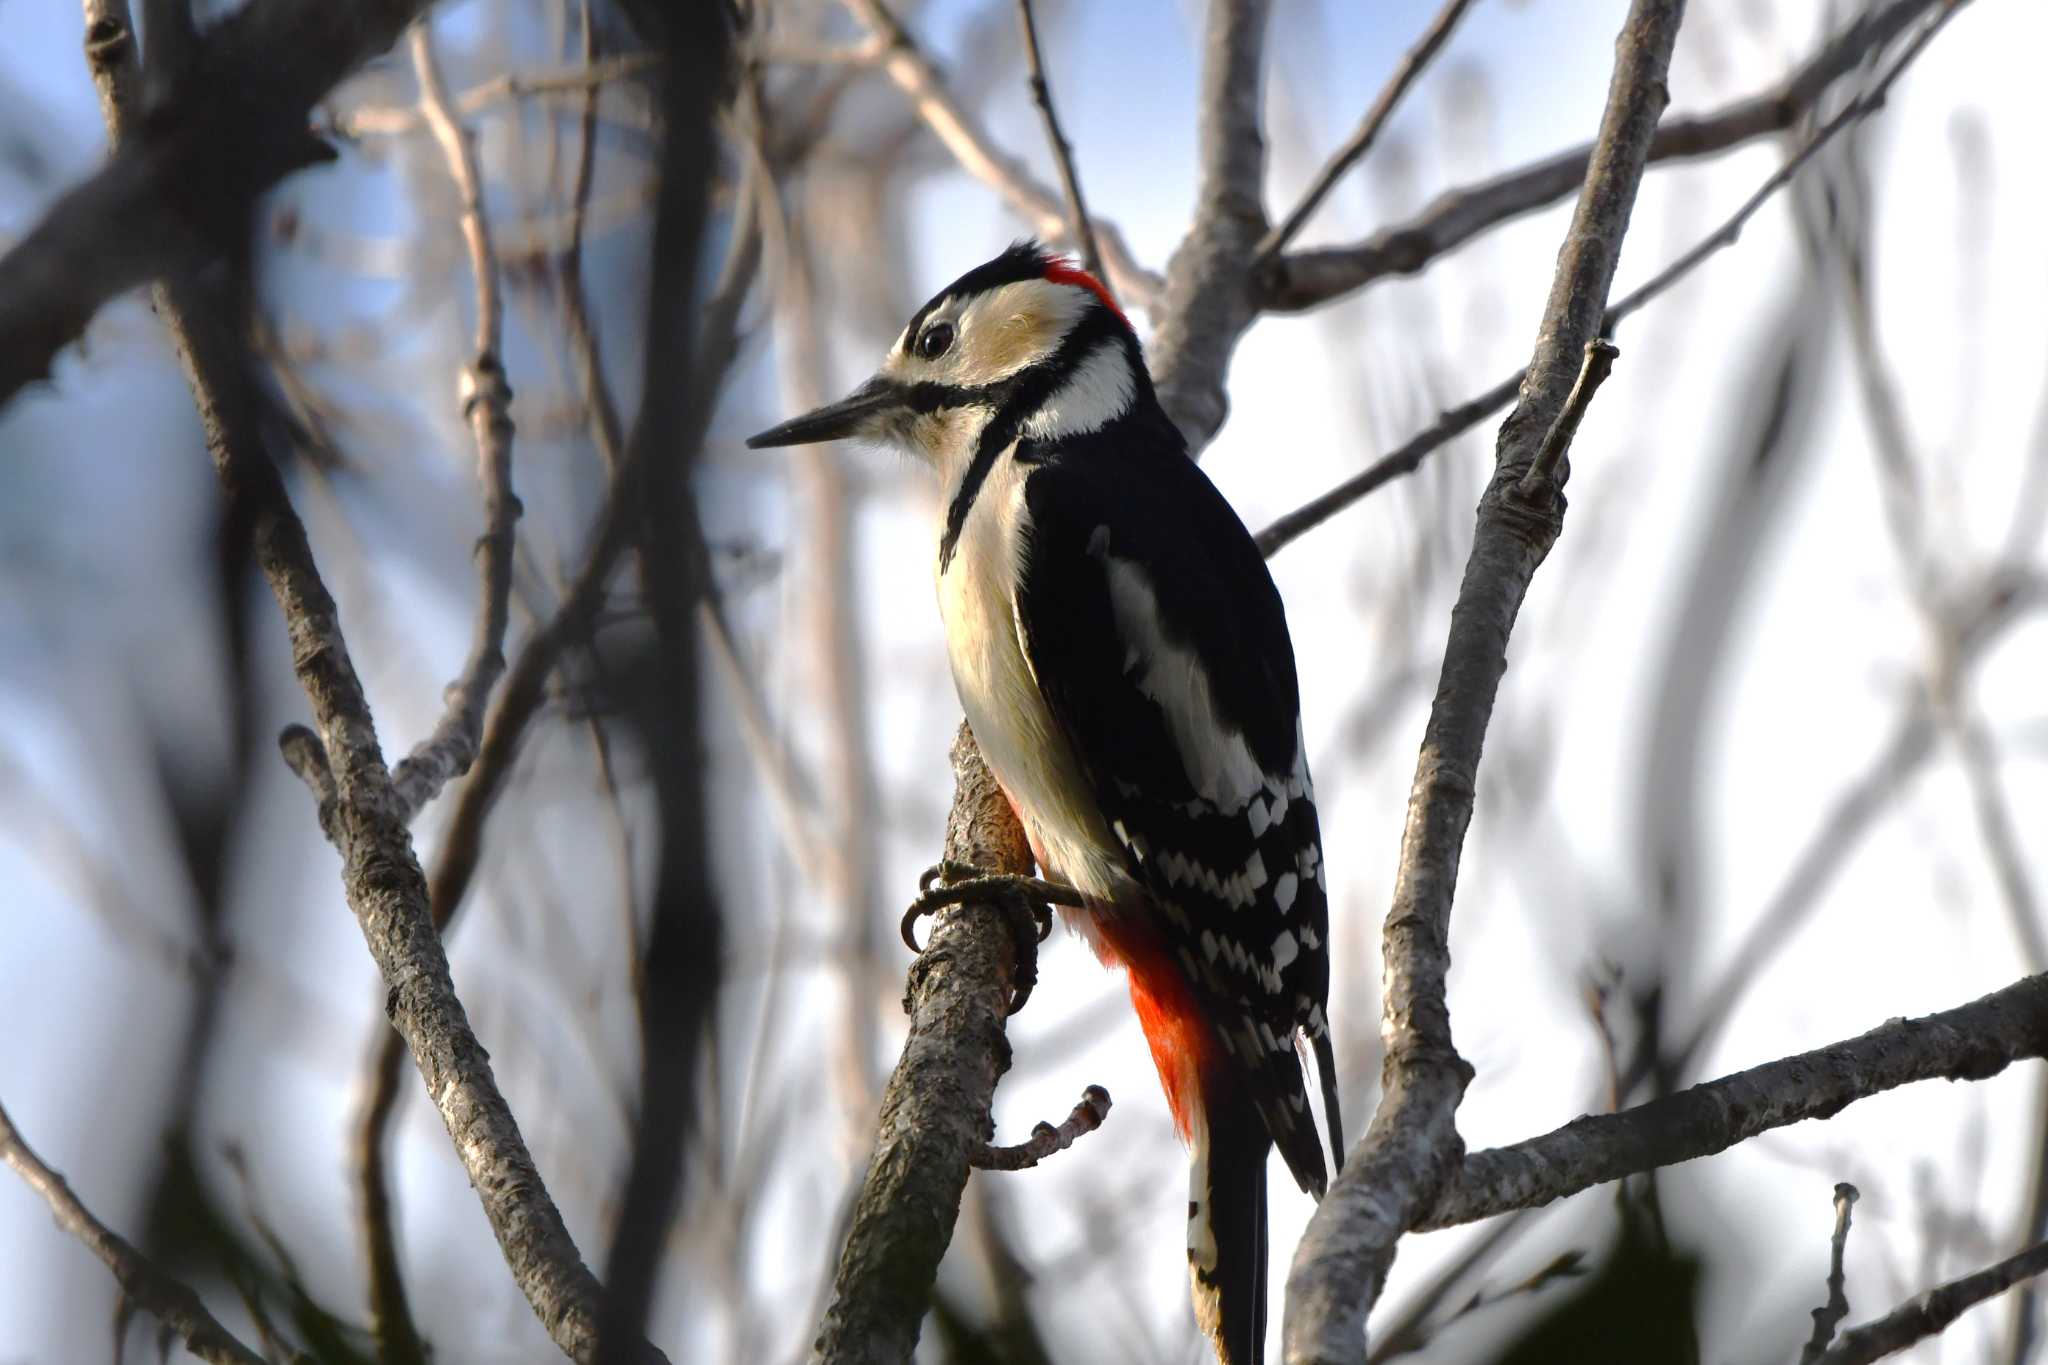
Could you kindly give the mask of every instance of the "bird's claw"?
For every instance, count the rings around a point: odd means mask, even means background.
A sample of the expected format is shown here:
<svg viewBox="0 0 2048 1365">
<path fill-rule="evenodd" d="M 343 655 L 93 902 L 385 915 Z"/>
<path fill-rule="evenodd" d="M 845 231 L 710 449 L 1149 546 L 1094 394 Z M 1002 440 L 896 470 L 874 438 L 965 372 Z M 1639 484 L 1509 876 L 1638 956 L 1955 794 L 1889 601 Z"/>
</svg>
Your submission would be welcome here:
<svg viewBox="0 0 2048 1365">
<path fill-rule="evenodd" d="M 900 935 L 911 952 L 922 953 L 915 937 L 916 921 L 945 907 L 977 900 L 1001 908 L 1011 929 L 1015 947 L 1014 990 L 1008 1013 L 1015 1014 L 1023 1008 L 1036 984 L 1036 947 L 1050 936 L 1053 919 L 1050 903 L 1080 905 L 1080 896 L 1070 888 L 1026 876 L 991 874 L 969 864 L 943 861 L 928 869 L 919 879 L 919 892 L 900 922 Z"/>
</svg>

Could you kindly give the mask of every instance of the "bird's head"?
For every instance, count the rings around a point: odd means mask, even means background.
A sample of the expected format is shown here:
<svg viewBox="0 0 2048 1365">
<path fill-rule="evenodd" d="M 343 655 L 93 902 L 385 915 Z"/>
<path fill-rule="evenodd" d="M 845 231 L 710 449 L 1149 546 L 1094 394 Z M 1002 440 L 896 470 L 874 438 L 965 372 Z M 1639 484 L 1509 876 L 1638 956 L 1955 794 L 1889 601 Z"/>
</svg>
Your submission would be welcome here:
<svg viewBox="0 0 2048 1365">
<path fill-rule="evenodd" d="M 1128 412 L 1151 392 L 1135 335 L 1107 290 L 1096 278 L 1027 240 L 960 277 L 916 312 L 872 378 L 847 397 L 764 431 L 746 441 L 754 449 L 858 437 L 901 447 L 933 464 L 949 483 L 969 462 L 982 439 L 1050 438 L 1098 429 Z"/>
</svg>

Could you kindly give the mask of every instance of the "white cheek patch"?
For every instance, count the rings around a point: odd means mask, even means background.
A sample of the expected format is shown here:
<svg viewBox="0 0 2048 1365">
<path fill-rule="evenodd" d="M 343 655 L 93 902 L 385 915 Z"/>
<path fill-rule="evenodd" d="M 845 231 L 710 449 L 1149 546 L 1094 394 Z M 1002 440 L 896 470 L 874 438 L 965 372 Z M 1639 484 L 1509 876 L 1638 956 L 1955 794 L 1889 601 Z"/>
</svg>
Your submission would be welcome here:
<svg viewBox="0 0 2048 1365">
<path fill-rule="evenodd" d="M 1090 351 L 1071 376 L 1023 425 L 1024 434 L 1035 439 L 1050 439 L 1098 430 L 1129 409 L 1135 389 L 1130 363 L 1120 343 L 1107 340 Z M 1091 538 L 1090 551 L 1100 553 Z"/>
</svg>

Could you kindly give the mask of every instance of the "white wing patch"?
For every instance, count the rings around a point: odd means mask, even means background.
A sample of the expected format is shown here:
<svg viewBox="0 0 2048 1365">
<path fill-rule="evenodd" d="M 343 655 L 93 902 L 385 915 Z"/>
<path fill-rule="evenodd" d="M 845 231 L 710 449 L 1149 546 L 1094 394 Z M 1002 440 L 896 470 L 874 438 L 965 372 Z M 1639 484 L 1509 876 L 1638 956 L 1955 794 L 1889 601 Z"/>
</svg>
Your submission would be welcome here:
<svg viewBox="0 0 2048 1365">
<path fill-rule="evenodd" d="M 1101 553 L 1117 629 L 1124 640 L 1137 687 L 1161 709 L 1192 788 L 1214 808 L 1229 812 L 1240 811 L 1271 782 L 1252 753 L 1244 735 L 1221 718 L 1205 666 L 1193 651 L 1164 637 L 1157 597 L 1136 563 Z"/>
</svg>

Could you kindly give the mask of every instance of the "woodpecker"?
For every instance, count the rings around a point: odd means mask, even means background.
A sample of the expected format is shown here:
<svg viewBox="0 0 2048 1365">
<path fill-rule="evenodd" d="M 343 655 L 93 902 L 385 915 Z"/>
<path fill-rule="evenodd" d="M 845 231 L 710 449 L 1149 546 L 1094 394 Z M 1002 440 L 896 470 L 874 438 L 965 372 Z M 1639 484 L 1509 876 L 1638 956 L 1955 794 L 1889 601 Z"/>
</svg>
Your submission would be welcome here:
<svg viewBox="0 0 2048 1365">
<path fill-rule="evenodd" d="M 1047 877 L 1075 888 L 1086 905 L 1061 914 L 1108 966 L 1122 966 L 1177 1129 L 1191 1151 L 1187 1252 L 1196 1317 L 1224 1365 L 1261 1361 L 1266 1317 L 1266 1156 L 1276 1144 L 1301 1187 L 1320 1199 L 1327 1171 L 1308 1100 L 1298 1039 L 1314 1051 L 1333 1163 L 1341 1166 L 1341 1127 L 1328 1019 L 1327 895 L 1318 824 L 1300 722 L 1297 677 L 1282 601 L 1249 532 L 1198 466 L 1158 401 L 1134 330 L 1102 282 L 1028 240 L 962 276 L 916 311 L 874 377 L 847 397 L 750 438 L 752 448 L 857 438 L 900 447 L 933 469 L 944 490 L 934 572 L 952 670 L 969 725 Z"/>
</svg>

